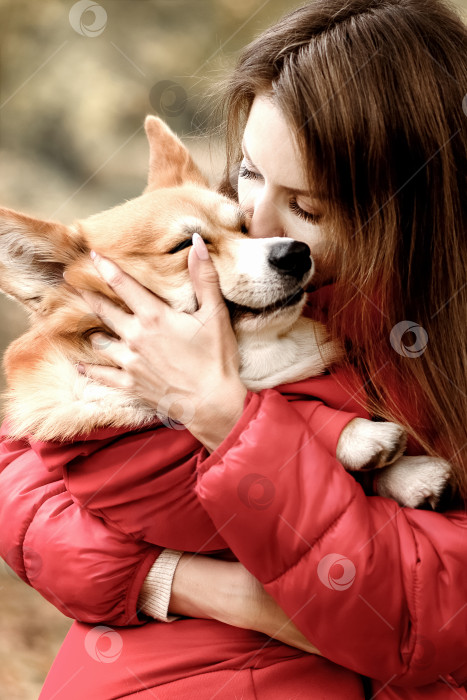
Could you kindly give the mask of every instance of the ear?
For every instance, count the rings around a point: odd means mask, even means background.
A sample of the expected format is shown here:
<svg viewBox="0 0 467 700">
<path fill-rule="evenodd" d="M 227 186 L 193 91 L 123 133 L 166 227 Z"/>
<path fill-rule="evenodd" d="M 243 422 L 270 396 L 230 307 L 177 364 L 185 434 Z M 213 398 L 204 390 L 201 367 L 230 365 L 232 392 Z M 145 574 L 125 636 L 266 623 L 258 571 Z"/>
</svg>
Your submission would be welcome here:
<svg viewBox="0 0 467 700">
<path fill-rule="evenodd" d="M 208 183 L 195 164 L 189 152 L 180 140 L 160 118 L 149 115 L 145 121 L 145 129 L 150 147 L 150 156 L 148 184 L 144 192 L 145 193 L 161 188 L 179 186 L 187 182 L 191 182 L 208 187 Z"/>
<path fill-rule="evenodd" d="M 63 282 L 64 267 L 88 249 L 80 233 L 60 223 L 40 220 L 0 207 L 0 290 L 12 297 L 33 311 L 39 310 L 44 296 L 51 288 Z"/>
</svg>

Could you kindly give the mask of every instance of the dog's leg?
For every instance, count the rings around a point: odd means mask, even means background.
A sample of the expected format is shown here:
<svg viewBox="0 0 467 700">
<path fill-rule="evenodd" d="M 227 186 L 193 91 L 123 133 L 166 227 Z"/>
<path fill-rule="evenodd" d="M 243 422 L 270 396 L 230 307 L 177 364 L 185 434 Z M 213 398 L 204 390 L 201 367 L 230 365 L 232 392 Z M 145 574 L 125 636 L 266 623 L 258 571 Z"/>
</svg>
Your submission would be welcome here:
<svg viewBox="0 0 467 700">
<path fill-rule="evenodd" d="M 442 459 L 425 456 L 403 456 L 393 464 L 378 472 L 376 483 L 376 491 L 378 495 L 396 500 L 401 506 L 416 508 L 427 501 L 434 510 L 449 479 L 451 471 L 449 463 Z"/>
<path fill-rule="evenodd" d="M 406 444 L 406 433 L 399 425 L 389 422 L 375 422 L 361 418 L 355 418 L 345 427 L 340 436 L 336 451 L 336 457 L 347 470 L 366 470 L 378 468 L 389 465 L 403 454 Z"/>
</svg>

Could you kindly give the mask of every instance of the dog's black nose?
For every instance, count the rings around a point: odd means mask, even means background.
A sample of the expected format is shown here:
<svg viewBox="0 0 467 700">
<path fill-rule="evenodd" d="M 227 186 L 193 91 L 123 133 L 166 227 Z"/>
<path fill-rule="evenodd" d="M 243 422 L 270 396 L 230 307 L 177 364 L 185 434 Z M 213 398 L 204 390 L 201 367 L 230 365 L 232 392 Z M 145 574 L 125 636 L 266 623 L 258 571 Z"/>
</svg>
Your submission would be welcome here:
<svg viewBox="0 0 467 700">
<path fill-rule="evenodd" d="M 268 260 L 271 265 L 279 270 L 284 274 L 300 279 L 310 270 L 312 263 L 310 255 L 310 249 L 308 245 L 302 242 L 294 241 L 282 241 L 274 244 L 269 253 Z"/>
</svg>

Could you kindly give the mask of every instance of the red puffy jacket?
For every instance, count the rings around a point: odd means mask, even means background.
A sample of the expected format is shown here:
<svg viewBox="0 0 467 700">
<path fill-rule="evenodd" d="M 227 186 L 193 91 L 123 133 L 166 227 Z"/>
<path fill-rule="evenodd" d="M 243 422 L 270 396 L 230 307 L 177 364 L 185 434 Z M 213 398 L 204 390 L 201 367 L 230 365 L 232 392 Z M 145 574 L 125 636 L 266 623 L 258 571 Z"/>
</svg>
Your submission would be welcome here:
<svg viewBox="0 0 467 700">
<path fill-rule="evenodd" d="M 66 443 L 32 441 L 28 443 L 7 440 L 7 422 L 0 433 L 0 554 L 15 571 L 64 613 L 74 618 L 91 622 L 106 621 L 116 625 L 139 624 L 134 612 L 141 582 L 163 547 L 215 554 L 227 549 L 227 545 L 196 497 L 196 465 L 203 446 L 186 430 L 173 430 L 156 421 L 142 430 L 99 429 L 84 438 Z M 327 376 L 283 387 L 290 401 L 297 402 L 330 453 L 335 454 L 338 437 L 348 421 L 364 411 L 332 377 Z M 83 583 L 70 592 L 70 572 L 74 571 L 78 559 Z M 102 571 L 96 571 L 96 552 L 102 552 Z M 96 526 L 95 516 L 106 522 L 106 528 Z M 312 392 L 327 402 L 309 399 Z M 117 599 L 116 592 L 123 582 L 126 586 Z M 334 410 L 345 405 L 346 411 Z"/>
<path fill-rule="evenodd" d="M 151 623 L 143 627 L 114 630 L 75 623 L 46 682 L 42 698 L 114 698 L 139 693 L 165 698 L 256 697 L 365 698 L 365 692 L 384 698 L 467 697 L 466 689 L 460 687 L 467 675 L 467 585 L 464 581 L 467 522 L 465 512 L 436 513 L 403 509 L 387 499 L 368 497 L 331 455 L 342 427 L 358 411 L 355 403 L 329 376 L 290 386 L 287 398 L 274 390 L 248 395 L 244 415 L 218 450 L 209 457 L 186 431 L 172 431 L 159 425 L 142 432 L 119 435 L 114 431 L 99 431 L 87 440 L 68 445 L 35 442 L 33 452 L 25 443 L 1 442 L 0 479 L 0 550 L 11 566 L 61 610 L 88 623 L 139 624 L 135 605 L 142 581 L 160 550 L 149 542 L 190 551 L 214 552 L 226 546 L 246 565 L 328 659 L 308 655 L 255 633 L 204 620 L 182 620 L 166 625 Z M 305 400 L 299 391 L 354 410 L 352 414 L 336 414 L 320 402 Z M 364 675 L 377 679 L 365 687 Z"/>
<path fill-rule="evenodd" d="M 218 450 L 210 457 L 187 431 L 173 431 L 158 424 L 138 432 L 98 431 L 83 441 L 67 444 L 13 442 L 3 439 L 0 445 L 0 553 L 19 574 L 65 613 L 84 622 L 74 624 L 49 675 L 40 699 L 74 700 L 130 697 L 190 699 L 220 697 L 224 699 L 345 698 L 467 698 L 463 684 L 467 678 L 467 584 L 465 580 L 467 517 L 463 511 L 440 514 L 399 508 L 392 500 L 366 496 L 360 486 L 332 456 L 342 427 L 356 414 L 364 415 L 353 397 L 329 376 L 281 388 L 286 396 L 275 390 L 248 395 L 243 416 Z M 139 625 L 137 599 L 140 587 L 161 546 L 238 558 L 259 580 L 327 659 L 303 653 L 255 632 L 230 627 L 214 621 L 183 619 L 170 624 L 151 623 L 114 630 L 106 625 Z"/>
</svg>

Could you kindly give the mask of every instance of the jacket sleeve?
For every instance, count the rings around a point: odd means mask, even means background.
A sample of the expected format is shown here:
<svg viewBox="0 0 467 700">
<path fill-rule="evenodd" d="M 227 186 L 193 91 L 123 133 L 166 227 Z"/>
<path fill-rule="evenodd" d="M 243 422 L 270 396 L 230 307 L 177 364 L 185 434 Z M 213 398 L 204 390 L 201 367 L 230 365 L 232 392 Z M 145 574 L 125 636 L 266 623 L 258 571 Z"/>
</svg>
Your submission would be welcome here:
<svg viewBox="0 0 467 700">
<path fill-rule="evenodd" d="M 197 476 L 196 465 L 201 446 L 187 430 L 173 430 L 165 427 L 152 431 L 137 431 L 126 433 L 92 453 L 76 457 L 63 467 L 65 485 L 73 500 L 89 513 L 103 520 L 125 537 L 137 541 L 143 541 L 170 549 L 195 552 L 202 551 L 218 551 L 226 548 L 226 544 L 197 498 L 195 490 Z M 45 457 L 46 463 L 52 463 Z"/>
<path fill-rule="evenodd" d="M 446 514 L 402 508 L 388 498 L 367 497 L 355 479 L 325 450 L 300 412 L 300 403 L 290 404 L 274 390 L 248 395 L 245 412 L 231 433 L 213 454 L 202 453 L 198 461 L 197 495 L 217 527 L 223 525 L 222 535 L 240 561 L 250 570 L 312 643 L 330 660 L 384 683 L 411 686 L 428 684 L 451 673 L 464 676 L 467 653 L 467 517 L 465 511 Z"/>
<path fill-rule="evenodd" d="M 143 581 L 162 549 L 136 540 L 124 535 L 74 503 L 66 489 L 60 470 L 48 470 L 26 442 L 8 440 L 0 433 L 0 555 L 18 575 L 67 616 L 89 623 L 105 622 L 115 625 L 137 625 L 142 623 L 137 614 L 137 600 Z"/>
<path fill-rule="evenodd" d="M 76 453 L 64 461 L 61 451 L 54 457 L 51 444 L 33 444 L 46 464 L 66 464 L 64 471 L 65 485 L 74 500 L 89 512 L 103 519 L 128 536 L 172 549 L 195 552 L 219 552 L 227 547 L 220 527 L 218 531 L 196 496 L 197 471 L 196 467 L 202 446 L 186 429 L 174 430 L 159 424 L 158 428 L 125 432 L 114 439 L 94 443 L 87 441 L 85 447 L 75 445 Z M 337 442 L 343 427 L 362 410 L 350 400 L 348 390 L 341 390 L 332 376 L 328 375 L 280 387 L 288 402 L 299 402 L 307 421 L 319 435 L 326 449 L 335 455 Z M 343 405 L 346 410 L 335 410 Z M 328 405 L 333 400 L 336 407 Z"/>
</svg>

